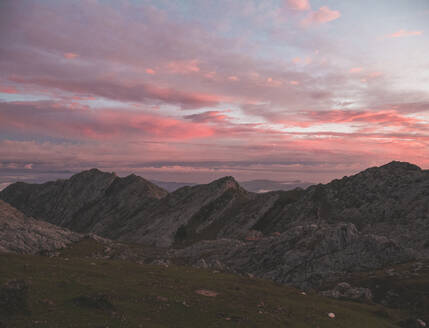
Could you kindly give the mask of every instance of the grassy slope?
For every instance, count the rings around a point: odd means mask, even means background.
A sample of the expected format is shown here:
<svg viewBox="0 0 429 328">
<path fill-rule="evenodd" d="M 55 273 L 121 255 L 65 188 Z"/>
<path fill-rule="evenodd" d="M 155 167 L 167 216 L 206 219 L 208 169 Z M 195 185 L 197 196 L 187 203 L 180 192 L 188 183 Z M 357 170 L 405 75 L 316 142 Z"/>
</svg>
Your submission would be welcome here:
<svg viewBox="0 0 429 328">
<path fill-rule="evenodd" d="M 93 259 L 82 257 L 83 246 L 78 246 L 66 251 L 59 257 L 47 257 L 0 254 L 0 285 L 11 279 L 25 279 L 30 282 L 29 297 L 30 313 L 0 318 L 6 327 L 263 327 L 395 327 L 394 322 L 398 322 L 400 313 L 380 307 L 350 302 L 337 301 L 313 295 L 302 296 L 299 291 L 292 288 L 276 285 L 272 282 L 192 268 L 172 266 L 168 267 L 145 265 L 124 261 Z M 107 302 L 112 304 L 113 309 L 100 303 L 100 308 L 90 304 L 75 303 L 76 297 L 106 295 Z M 194 292 L 199 289 L 207 289 L 220 293 L 215 297 L 205 297 Z M 337 315 L 335 319 L 328 318 L 327 312 L 333 312 Z M 97 245 L 85 245 L 92 248 L 96 251 Z"/>
</svg>

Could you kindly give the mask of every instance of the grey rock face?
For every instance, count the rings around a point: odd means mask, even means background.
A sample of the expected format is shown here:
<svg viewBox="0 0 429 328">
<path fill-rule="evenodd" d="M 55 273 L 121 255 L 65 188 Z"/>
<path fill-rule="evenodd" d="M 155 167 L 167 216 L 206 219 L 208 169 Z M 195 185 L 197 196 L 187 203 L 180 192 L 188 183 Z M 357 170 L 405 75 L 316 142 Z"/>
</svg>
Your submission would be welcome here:
<svg viewBox="0 0 429 328">
<path fill-rule="evenodd" d="M 78 234 L 42 221 L 35 220 L 26 216 L 8 204 L 0 200 L 0 251 L 5 252 L 11 252 L 25 254 L 34 254 L 42 252 L 48 252 L 63 248 L 69 244 L 79 240 L 83 237 Z"/>
<path fill-rule="evenodd" d="M 283 207 L 280 214 L 265 222 L 259 222 L 259 229 L 266 233 L 278 231 L 282 232 L 297 224 L 308 223 L 324 223 L 347 222 L 353 223 L 363 232 L 370 234 L 382 235 L 395 240 L 403 246 L 419 250 L 422 256 L 429 256 L 429 193 L 429 171 L 424 171 L 412 164 L 400 162 L 393 162 L 380 167 L 371 168 L 353 176 L 335 180 L 325 185 L 318 185 L 307 188 L 303 196 L 296 201 Z"/>
<path fill-rule="evenodd" d="M 165 196 L 167 192 L 142 178 L 133 175 L 123 178 L 119 178 L 113 173 L 106 173 L 93 169 L 75 175 L 67 180 L 61 180 L 40 184 L 15 183 L 1 192 L 0 198 L 19 209 L 25 214 L 79 232 L 91 232 L 107 237 L 118 237 L 117 232 L 126 224 L 127 219 L 135 215 L 136 211 L 152 206 L 156 201 Z"/>
<path fill-rule="evenodd" d="M 104 173 L 94 169 L 80 173 L 67 180 L 46 183 L 41 185 L 20 183 L 11 185 L 0 193 L 0 198 L 18 208 L 27 215 L 80 232 L 91 232 L 104 237 L 147 244 L 160 247 L 167 247 L 182 240 L 177 233 L 180 227 L 182 232 L 186 232 L 185 237 L 187 243 L 205 239 L 213 239 L 226 237 L 244 238 L 253 225 L 267 212 L 278 197 L 276 193 L 258 195 L 244 191 L 232 177 L 226 177 L 208 184 L 182 188 L 170 194 L 142 178 L 132 175 L 125 178 L 118 178 L 114 174 Z"/>
<path fill-rule="evenodd" d="M 277 282 L 291 284 L 304 289 L 313 288 L 318 288 L 330 279 L 335 280 L 337 274 L 353 271 L 364 271 L 370 269 L 381 268 L 387 264 L 408 261 L 414 258 L 413 252 L 403 248 L 387 238 L 374 235 L 359 233 L 355 226 L 349 223 L 342 223 L 331 225 L 319 225 L 298 226 L 276 237 L 269 237 L 252 242 L 240 242 L 232 240 L 221 240 L 201 242 L 175 252 L 174 256 L 184 262 L 193 265 L 198 265 L 203 258 L 208 267 L 214 267 L 219 262 L 229 270 L 242 273 L 250 273 L 259 277 L 271 279 Z"/>
</svg>

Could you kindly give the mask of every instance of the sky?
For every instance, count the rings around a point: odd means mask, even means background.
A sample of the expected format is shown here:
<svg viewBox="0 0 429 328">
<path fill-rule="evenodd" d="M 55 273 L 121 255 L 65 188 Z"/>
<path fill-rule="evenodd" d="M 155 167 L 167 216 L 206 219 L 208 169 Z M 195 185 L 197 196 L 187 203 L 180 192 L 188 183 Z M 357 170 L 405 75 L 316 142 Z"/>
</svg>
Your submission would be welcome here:
<svg viewBox="0 0 429 328">
<path fill-rule="evenodd" d="M 243 0 L 141 0 L 26 1 L 4 0 L 0 2 L 0 188 L 14 181 L 42 181 L 69 176 L 73 173 L 94 167 L 123 175 L 133 172 L 149 179 L 204 183 L 230 174 L 239 180 L 268 179 L 281 181 L 300 180 L 317 183 L 352 174 L 371 166 L 381 165 L 394 160 L 407 161 L 429 169 L 429 1 L 425 0 L 267 0 L 261 1 Z"/>
</svg>

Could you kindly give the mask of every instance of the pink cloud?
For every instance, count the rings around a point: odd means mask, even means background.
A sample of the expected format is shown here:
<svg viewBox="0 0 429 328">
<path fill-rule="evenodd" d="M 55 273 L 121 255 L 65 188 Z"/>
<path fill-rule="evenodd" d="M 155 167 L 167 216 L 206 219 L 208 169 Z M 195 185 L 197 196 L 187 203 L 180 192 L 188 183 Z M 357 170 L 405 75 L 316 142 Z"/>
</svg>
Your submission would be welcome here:
<svg viewBox="0 0 429 328">
<path fill-rule="evenodd" d="M 368 77 L 371 78 L 377 78 L 382 76 L 383 74 L 380 72 L 372 72 L 368 74 Z"/>
<path fill-rule="evenodd" d="M 286 28 L 278 32 L 281 42 L 296 48 L 299 55 L 299 69 L 274 51 L 270 60 L 260 52 L 277 47 L 276 39 L 267 39 L 267 48 L 251 43 L 253 33 L 237 39 L 234 33 L 224 37 L 227 30 L 217 33 L 211 21 L 200 25 L 193 20 L 182 20 L 145 3 L 140 5 L 97 1 L 83 1 L 77 5 L 56 1 L 35 3 L 30 12 L 20 1 L 7 4 L 19 8 L 13 12 L 1 51 L 0 69 L 3 77 L 0 84 L 16 86 L 20 91 L 60 99 L 68 103 L 54 104 L 0 104 L 0 130 L 7 136 L 28 140 L 36 136 L 49 136 L 38 140 L 79 140 L 79 146 L 49 144 L 31 151 L 18 142 L 0 150 L 2 158 L 21 157 L 26 164 L 46 157 L 51 162 L 59 161 L 58 167 L 67 167 L 70 157 L 77 162 L 91 160 L 90 166 L 103 166 L 107 160 L 117 167 L 119 161 L 129 168 L 137 163 L 142 153 L 154 160 L 173 158 L 189 159 L 244 160 L 254 164 L 242 164 L 235 172 L 264 172 L 282 172 L 291 165 L 257 164 L 268 159 L 284 163 L 285 159 L 326 161 L 330 166 L 324 168 L 315 164 L 314 170 L 337 170 L 339 163 L 363 163 L 368 157 L 375 161 L 402 154 L 423 162 L 418 156 L 427 157 L 427 138 L 424 134 L 425 122 L 405 113 L 428 111 L 427 93 L 407 93 L 403 90 L 393 90 L 390 83 L 375 79 L 372 88 L 356 83 L 355 76 L 350 76 L 335 59 L 342 56 L 347 61 L 357 54 L 335 43 L 336 35 L 305 31 L 298 38 L 293 25 L 280 21 Z M 341 14 L 328 8 L 311 11 L 309 1 L 283 1 L 287 5 L 292 4 L 297 12 L 292 21 L 308 17 L 308 24 L 326 22 Z M 86 96 L 101 102 L 112 100 L 128 103 L 122 108 L 93 110 L 80 105 Z M 339 98 L 355 104 L 364 103 L 375 108 L 356 110 L 347 113 L 331 110 L 320 114 L 319 110 L 335 108 Z M 231 101 L 234 115 L 221 110 L 212 110 L 186 116 L 178 109 L 224 108 L 231 105 L 221 103 Z M 257 6 L 250 2 L 266 25 L 276 28 L 279 22 L 259 11 L 271 6 L 265 3 Z M 276 129 L 272 123 L 289 121 L 289 126 L 308 127 L 305 133 L 293 134 L 289 128 Z M 308 54 L 319 48 L 323 58 L 315 60 L 310 70 L 304 64 L 310 62 Z M 79 56 L 78 60 L 58 60 L 71 49 Z M 78 24 L 83 11 L 91 28 L 90 34 L 85 24 Z M 406 99 L 410 104 L 399 104 L 397 109 L 386 106 L 381 110 L 381 104 L 396 104 Z M 331 131 L 317 132 L 319 124 L 329 123 Z M 366 66 L 359 78 L 373 79 Z M 165 104 L 169 105 L 168 113 L 176 112 L 174 118 L 164 114 Z M 284 81 L 285 88 L 273 88 L 277 81 Z M 350 127 L 359 133 L 338 133 Z M 189 166 L 185 164 L 172 167 L 172 171 Z M 252 124 L 237 124 L 241 122 L 259 122 Z M 225 164 L 225 173 L 232 167 Z M 203 171 L 210 171 L 208 163 Z"/>
<path fill-rule="evenodd" d="M 361 67 L 354 67 L 350 69 L 349 72 L 353 74 L 354 73 L 358 73 L 362 71 L 364 69 Z"/>
<path fill-rule="evenodd" d="M 207 123 L 211 123 L 209 122 L 217 123 L 221 123 L 225 122 L 229 120 L 229 117 L 222 112 L 218 111 L 209 111 L 203 113 L 188 115 L 184 116 L 185 119 L 188 119 L 194 121 L 192 122 Z"/>
<path fill-rule="evenodd" d="M 387 37 L 392 38 L 396 38 L 412 36 L 418 36 L 423 34 L 423 31 L 420 30 L 416 31 L 410 31 L 402 29 L 392 34 L 387 35 Z"/>
<path fill-rule="evenodd" d="M 156 74 L 156 71 L 150 68 L 147 68 L 145 71 L 147 74 L 152 75 Z"/>
<path fill-rule="evenodd" d="M 400 114 L 392 110 L 377 111 L 349 110 L 332 110 L 328 111 L 310 112 L 306 114 L 308 118 L 317 124 L 326 123 L 362 123 L 381 124 L 384 126 L 406 126 L 423 123 L 421 120 Z"/>
<path fill-rule="evenodd" d="M 12 103 L 0 103 L 0 125 L 3 131 L 17 131 L 16 129 L 30 133 L 56 137 L 67 137 L 73 139 L 120 140 L 126 138 L 154 138 L 182 140 L 209 137 L 215 133 L 214 129 L 200 122 L 189 122 L 170 117 L 162 116 L 149 112 L 125 109 L 104 109 L 90 110 L 83 106 L 49 102 L 14 102 Z"/>
<path fill-rule="evenodd" d="M 198 65 L 198 60 L 194 59 L 192 60 L 172 61 L 168 63 L 167 67 L 170 72 L 172 73 L 181 74 L 196 73 L 200 71 L 200 67 Z"/>
<path fill-rule="evenodd" d="M 290 9 L 300 11 L 306 11 L 311 9 L 311 7 L 309 1 L 310 0 L 286 0 L 286 6 Z"/>
<path fill-rule="evenodd" d="M 214 71 L 210 71 L 212 72 L 208 72 L 204 74 L 204 78 L 205 77 L 208 79 L 214 79 L 216 76 L 216 72 Z"/>
<path fill-rule="evenodd" d="M 171 88 L 163 88 L 156 85 L 145 83 L 135 84 L 125 83 L 121 83 L 121 81 L 108 78 L 96 80 L 71 80 L 52 78 L 40 78 L 28 79 L 14 75 L 10 80 L 24 84 L 29 84 L 53 88 L 75 93 L 86 94 L 122 101 L 145 102 L 152 101 L 178 105 L 185 109 L 190 109 L 217 105 L 221 99 L 219 96 L 206 93 L 190 92 L 181 91 Z"/>
<path fill-rule="evenodd" d="M 69 59 L 74 59 L 78 57 L 79 55 L 75 53 L 68 52 L 63 54 L 64 58 Z"/>
<path fill-rule="evenodd" d="M 0 93 L 15 94 L 19 93 L 18 92 L 16 88 L 7 86 L 0 86 Z"/>
<path fill-rule="evenodd" d="M 268 78 L 267 78 L 266 82 L 268 86 L 275 87 L 279 87 L 283 85 L 283 82 L 279 80 L 274 79 L 270 77 Z"/>
<path fill-rule="evenodd" d="M 310 12 L 307 17 L 303 20 L 303 24 L 306 25 L 315 24 L 326 23 L 337 19 L 341 16 L 340 12 L 336 10 L 332 10 L 328 7 L 326 6 L 322 6 L 324 7 L 319 8 L 319 10 Z"/>
</svg>

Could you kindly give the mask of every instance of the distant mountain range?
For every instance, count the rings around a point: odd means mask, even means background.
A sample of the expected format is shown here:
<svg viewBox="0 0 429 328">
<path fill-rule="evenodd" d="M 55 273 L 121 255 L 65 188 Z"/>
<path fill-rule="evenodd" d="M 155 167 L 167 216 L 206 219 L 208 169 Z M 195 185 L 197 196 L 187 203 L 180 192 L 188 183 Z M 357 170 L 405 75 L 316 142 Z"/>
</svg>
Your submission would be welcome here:
<svg viewBox="0 0 429 328">
<path fill-rule="evenodd" d="M 94 169 L 77 174 L 68 179 L 39 184 L 15 183 L 0 191 L 0 198 L 28 216 L 80 233 L 93 233 L 111 239 L 169 249 L 166 259 L 197 266 L 219 268 L 234 272 L 244 272 L 305 288 L 318 288 L 325 282 L 342 273 L 375 269 L 420 258 L 429 258 L 429 172 L 409 163 L 392 162 L 384 166 L 371 168 L 353 176 L 322 184 L 285 191 L 274 191 L 263 193 L 250 192 L 231 177 L 225 177 L 207 184 L 180 187 L 172 193 L 136 175 L 121 177 Z M 253 181 L 255 188 L 263 186 L 265 182 Z"/>
</svg>

